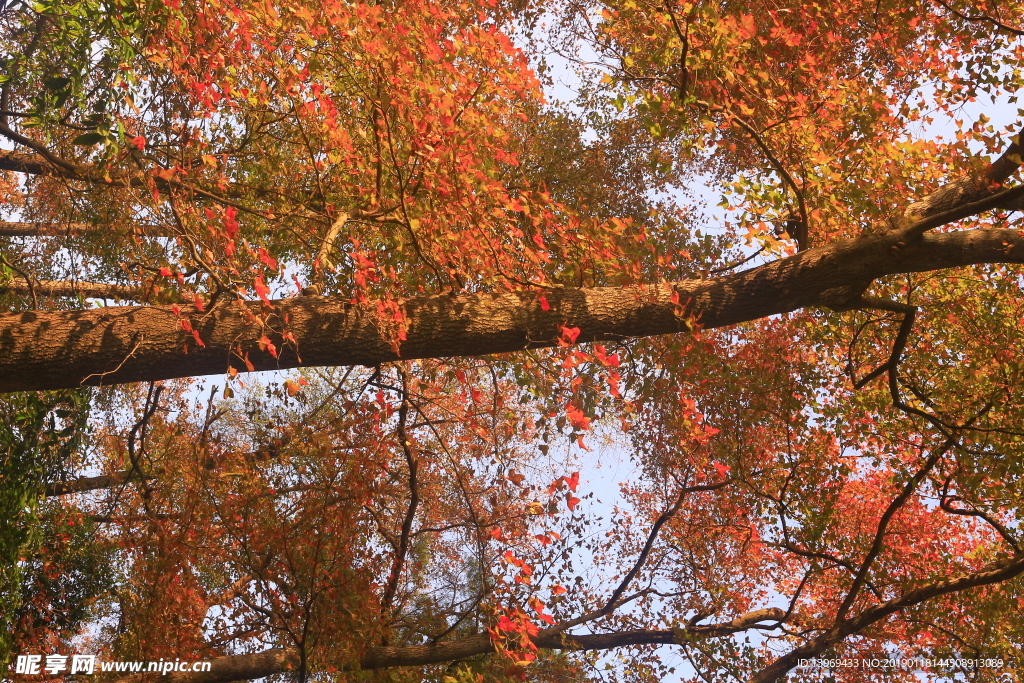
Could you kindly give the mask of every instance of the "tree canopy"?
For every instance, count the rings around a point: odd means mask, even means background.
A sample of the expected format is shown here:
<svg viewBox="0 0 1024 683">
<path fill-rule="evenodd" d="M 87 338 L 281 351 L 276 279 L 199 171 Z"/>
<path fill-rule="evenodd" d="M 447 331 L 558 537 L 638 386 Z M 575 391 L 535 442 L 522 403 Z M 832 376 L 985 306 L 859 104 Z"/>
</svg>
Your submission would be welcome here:
<svg viewBox="0 0 1024 683">
<path fill-rule="evenodd" d="M 788 681 L 904 679 L 1007 681 L 1023 648 L 1024 454 L 1021 125 L 1011 114 L 1024 78 L 1024 5 L 978 0 L 766 1 L 374 0 L 16 0 L 0 5 L 0 301 L 0 454 L 1 530 L 0 655 L 93 653 L 105 661 L 210 660 L 210 671 L 162 675 L 173 683 L 252 680 L 387 681 Z M 915 667 L 800 666 L 801 660 L 864 662 L 916 657 Z M 627 472 L 610 483 L 601 464 Z"/>
</svg>

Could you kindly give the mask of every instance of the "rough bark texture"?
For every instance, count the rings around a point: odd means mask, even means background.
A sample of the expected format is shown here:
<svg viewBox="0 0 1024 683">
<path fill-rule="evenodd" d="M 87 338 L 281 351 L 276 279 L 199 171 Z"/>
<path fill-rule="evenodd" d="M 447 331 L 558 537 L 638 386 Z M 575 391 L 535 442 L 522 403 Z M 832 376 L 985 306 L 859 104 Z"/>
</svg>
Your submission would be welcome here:
<svg viewBox="0 0 1024 683">
<path fill-rule="evenodd" d="M 54 167 L 37 154 L 6 151 L 0 152 L 0 170 L 19 172 L 31 175 L 48 175 L 54 173 Z"/>
<path fill-rule="evenodd" d="M 926 196 L 912 203 L 905 209 L 901 228 L 927 217 L 975 202 L 993 194 L 999 189 L 1001 184 L 1017 171 L 1019 164 L 1017 160 L 1023 151 L 1020 145 L 1014 140 L 999 158 L 980 172 L 947 184 Z"/>
<path fill-rule="evenodd" d="M 1024 208 L 1024 186 L 1002 191 L 1001 183 L 1016 171 L 1021 147 L 1016 143 L 983 171 L 951 183 L 908 206 L 880 232 L 809 250 L 776 262 L 720 278 L 617 288 L 562 289 L 539 291 L 423 296 L 403 301 L 404 329 L 378 317 L 374 306 L 355 306 L 338 298 L 309 296 L 270 302 L 223 302 L 207 313 L 190 306 L 131 306 L 79 311 L 28 312 L 0 315 L 0 391 L 52 389 L 223 373 L 231 366 L 240 371 L 360 364 L 370 366 L 391 360 L 483 355 L 556 345 L 563 327 L 579 328 L 578 341 L 616 340 L 688 331 L 696 324 L 713 329 L 816 305 L 846 310 L 863 304 L 862 295 L 877 277 L 986 263 L 1024 263 L 1024 238 L 1015 230 L 997 229 L 926 235 L 931 229 L 996 208 Z M 837 621 L 754 676 L 751 683 L 771 683 L 785 676 L 801 658 L 809 657 L 905 608 L 945 594 L 1004 581 L 1024 573 L 1024 556 L 1018 555 L 979 572 L 936 581 Z M 537 647 L 566 650 L 599 650 L 638 644 L 671 644 L 694 638 L 726 635 L 788 616 L 779 609 L 767 609 L 743 615 L 730 622 L 679 629 L 572 635 L 550 628 L 534 638 Z M 363 670 L 450 662 L 493 652 L 492 639 L 483 634 L 427 645 L 368 647 L 355 668 Z M 169 683 L 209 683 L 256 679 L 296 668 L 300 657 L 296 650 L 277 648 L 259 653 L 218 658 L 206 673 L 174 673 L 160 678 Z M 182 184 L 131 176 L 109 179 L 88 167 L 50 164 L 36 155 L 0 151 L 0 170 L 57 175 L 66 179 L 123 186 L 154 182 L 212 198 L 210 192 Z M 0 234 L 43 235 L 41 227 L 8 226 Z M 134 683 L 153 678 L 152 674 L 120 678 L 117 683 Z M 324 259 L 334 237 L 324 239 Z"/>
<path fill-rule="evenodd" d="M 814 249 L 745 272 L 714 279 L 619 288 L 557 289 L 544 292 L 549 309 L 542 308 L 538 291 L 485 294 L 461 294 L 414 297 L 402 303 L 408 323 L 405 340 L 395 344 L 397 331 L 381 323 L 373 308 L 356 306 L 332 297 L 306 296 L 263 303 L 223 303 L 205 314 L 190 306 L 126 306 L 77 311 L 32 311 L 0 315 L 0 391 L 54 389 L 225 373 L 229 366 L 246 371 L 245 356 L 256 371 L 306 366 L 373 365 L 393 360 L 483 355 L 556 345 L 562 326 L 580 328 L 579 341 L 614 340 L 687 331 L 691 315 L 705 328 L 715 328 L 813 306 L 848 307 L 878 277 L 901 272 L 920 272 L 987 262 L 1024 263 L 1024 240 L 1015 229 L 921 235 L 904 244 L 899 233 L 871 235 Z M 273 343 L 278 357 L 259 341 L 264 335 Z"/>
</svg>

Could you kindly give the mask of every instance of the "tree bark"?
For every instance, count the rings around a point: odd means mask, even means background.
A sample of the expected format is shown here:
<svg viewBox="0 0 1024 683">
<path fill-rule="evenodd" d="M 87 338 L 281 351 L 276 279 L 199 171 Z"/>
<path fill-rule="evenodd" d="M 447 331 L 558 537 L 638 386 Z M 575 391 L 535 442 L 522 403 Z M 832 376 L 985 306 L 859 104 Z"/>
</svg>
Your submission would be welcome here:
<svg viewBox="0 0 1024 683">
<path fill-rule="evenodd" d="M 377 316 L 374 306 L 356 306 L 336 297 L 307 296 L 264 303 L 233 302 L 204 313 L 191 306 L 110 307 L 85 311 L 28 312 L 0 315 L 0 391 L 56 389 L 224 373 L 230 366 L 240 371 L 363 364 L 369 367 L 393 360 L 483 355 L 556 345 L 563 327 L 579 328 L 578 342 L 616 340 L 681 332 L 694 327 L 715 328 L 819 305 L 841 310 L 853 307 L 875 278 L 898 273 L 921 272 L 981 263 L 1024 263 L 1024 239 L 1014 230 L 973 230 L 959 233 L 925 234 L 933 228 L 997 208 L 1016 209 L 1024 202 L 1024 185 L 1004 190 L 1000 184 L 1018 170 L 1020 145 L 1015 142 L 979 175 L 953 182 L 908 206 L 900 219 L 879 232 L 817 248 L 740 273 L 719 278 L 618 288 L 560 289 L 541 291 L 423 296 L 402 301 L 404 331 Z M 38 155 L 0 152 L 0 168 L 32 174 L 51 174 L 89 182 L 138 183 L 142 178 L 109 179 L 90 167 L 51 164 Z"/>
<path fill-rule="evenodd" d="M 273 648 L 257 653 L 230 656 L 213 659 L 209 672 L 177 672 L 156 676 L 161 683 L 226 683 L 232 681 L 252 680 L 287 671 L 298 666 L 298 651 L 287 648 Z M 110 683 L 148 683 L 154 679 L 155 673 L 126 675 L 108 682 Z"/>
<path fill-rule="evenodd" d="M 1024 263 L 1024 238 L 1014 229 L 988 229 L 905 237 L 905 231 L 874 234 L 813 249 L 740 273 L 719 278 L 616 288 L 567 288 L 544 291 L 545 308 L 539 291 L 422 296 L 405 300 L 401 305 L 407 324 L 405 341 L 397 342 L 397 330 L 380 321 L 373 306 L 356 306 L 336 297 L 307 296 L 274 301 L 222 304 L 205 314 L 190 305 L 108 307 L 81 311 L 33 311 L 0 315 L 0 391 L 37 390 L 155 380 L 223 373 L 231 366 L 239 370 L 270 370 L 312 366 L 375 365 L 394 360 L 484 355 L 557 345 L 563 326 L 579 328 L 578 342 L 618 340 L 688 331 L 694 320 L 705 328 L 715 328 L 814 306 L 848 308 L 875 279 L 890 274 L 929 271 L 981 263 Z"/>
</svg>

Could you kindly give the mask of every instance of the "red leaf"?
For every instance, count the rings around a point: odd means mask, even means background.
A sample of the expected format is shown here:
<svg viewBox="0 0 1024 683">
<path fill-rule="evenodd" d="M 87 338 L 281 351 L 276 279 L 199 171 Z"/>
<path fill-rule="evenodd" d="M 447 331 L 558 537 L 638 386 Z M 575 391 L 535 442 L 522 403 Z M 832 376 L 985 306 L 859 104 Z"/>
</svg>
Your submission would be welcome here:
<svg viewBox="0 0 1024 683">
<path fill-rule="evenodd" d="M 269 352 L 274 358 L 278 358 L 276 347 L 269 338 L 264 334 L 258 341 L 260 349 Z"/>
<path fill-rule="evenodd" d="M 754 18 L 752 15 L 744 15 L 741 19 L 740 30 L 740 34 L 743 38 L 748 39 L 753 37 L 757 34 L 757 30 Z"/>
<path fill-rule="evenodd" d="M 236 220 L 237 214 L 237 208 L 228 206 L 225 212 L 224 226 L 229 238 L 233 238 L 237 232 L 239 225 Z"/>
<path fill-rule="evenodd" d="M 566 415 L 573 427 L 585 431 L 590 429 L 590 420 L 580 409 L 571 403 L 566 406 Z"/>
<path fill-rule="evenodd" d="M 272 305 L 267 295 L 270 291 L 269 287 L 266 286 L 262 276 L 258 276 L 255 280 L 255 287 L 257 295 L 262 299 L 265 304 Z"/>
<path fill-rule="evenodd" d="M 611 394 L 615 397 L 621 398 L 621 394 L 619 388 L 620 376 L 618 372 L 613 372 L 608 376 L 608 381 Z"/>
<path fill-rule="evenodd" d="M 561 337 L 569 344 L 575 344 L 580 334 L 580 329 L 575 327 L 570 328 L 562 326 L 564 327 L 560 327 Z"/>
</svg>

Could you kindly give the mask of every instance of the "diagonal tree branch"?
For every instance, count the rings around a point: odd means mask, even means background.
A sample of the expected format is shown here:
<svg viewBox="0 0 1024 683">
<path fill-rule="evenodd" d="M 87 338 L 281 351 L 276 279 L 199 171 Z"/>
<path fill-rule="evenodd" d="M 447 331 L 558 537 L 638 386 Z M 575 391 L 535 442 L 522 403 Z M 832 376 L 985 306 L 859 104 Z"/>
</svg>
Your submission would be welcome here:
<svg viewBox="0 0 1024 683">
<path fill-rule="evenodd" d="M 963 217 L 988 209 L 971 208 L 981 200 L 1006 191 L 1001 185 L 1018 171 L 1021 163 L 1021 155 L 1024 150 L 1019 141 L 1024 132 L 1023 128 L 998 159 L 987 166 L 982 172 L 949 183 L 907 206 L 901 219 L 890 226 L 895 230 L 906 229 L 908 235 L 920 234 L 932 228 L 961 218 L 940 218 L 941 223 L 932 224 L 925 222 L 926 218 L 940 216 L 959 209 L 969 211 Z M 1004 198 L 1003 203 L 995 202 L 988 208 L 998 208 L 1002 205 L 1012 203 L 1015 198 Z"/>
<path fill-rule="evenodd" d="M 572 635 L 559 632 L 542 633 L 533 639 L 537 648 L 572 651 L 603 650 L 635 645 L 666 645 L 679 644 L 695 637 L 720 637 L 760 626 L 762 622 L 778 621 L 785 616 L 785 611 L 778 608 L 765 608 L 743 614 L 728 622 L 679 629 L 649 630 L 640 629 L 598 634 Z M 495 652 L 494 644 L 486 633 L 456 640 L 427 645 L 391 646 L 368 646 L 357 665 L 342 667 L 347 671 L 362 671 L 450 662 Z M 297 667 L 299 654 L 295 648 L 274 648 L 258 653 L 219 658 L 211 662 L 211 671 L 198 673 L 188 672 L 171 673 L 160 678 L 167 683 L 225 683 L 260 678 L 284 672 Z M 146 679 L 139 674 L 115 679 L 109 683 L 143 683 Z"/>
<path fill-rule="evenodd" d="M 961 19 L 972 22 L 984 22 L 989 23 L 998 29 L 1006 31 L 1017 36 L 1024 36 L 1024 30 L 1012 26 L 1004 23 L 986 14 L 974 15 L 968 15 L 957 10 L 942 0 L 934 0 L 940 5 L 947 10 Z"/>
<path fill-rule="evenodd" d="M 402 401 L 398 412 L 397 435 L 407 463 L 408 471 L 408 483 L 410 494 L 409 504 L 403 522 L 388 582 L 382 597 L 381 606 L 384 611 L 390 610 L 400 582 L 410 543 L 412 529 L 420 499 L 418 477 L 418 461 L 412 448 L 406 426 L 410 406 L 406 391 L 406 379 L 403 372 Z"/>
<path fill-rule="evenodd" d="M 868 574 L 874 561 L 882 551 L 888 526 L 892 519 L 909 499 L 946 452 L 956 444 L 955 438 L 948 438 L 942 446 L 934 450 L 906 484 L 898 496 L 893 499 L 880 518 L 872 544 L 865 556 L 855 576 L 852 584 L 846 596 L 837 611 L 836 621 L 843 620 L 859 595 L 861 590 L 867 582 Z"/>
<path fill-rule="evenodd" d="M 812 640 L 786 654 L 751 678 L 750 683 L 773 683 L 781 679 L 803 659 L 815 657 L 848 636 L 861 631 L 871 625 L 901 610 L 940 596 L 1005 581 L 1024 574 L 1024 554 L 1017 553 L 1009 559 L 995 563 L 980 571 L 953 578 L 939 578 L 919 588 L 909 591 L 898 597 L 866 609 L 854 617 L 839 622 Z"/>
<path fill-rule="evenodd" d="M 556 346 L 563 327 L 578 327 L 580 342 L 623 339 L 688 331 L 691 315 L 705 328 L 715 328 L 814 306 L 845 307 L 879 277 L 897 273 L 922 272 L 981 263 L 1024 263 L 1024 237 L 1016 230 L 985 229 L 908 238 L 892 233 L 876 234 L 812 249 L 744 272 L 715 279 L 615 288 L 562 288 L 545 292 L 547 309 L 535 291 L 412 297 L 402 302 L 407 338 L 398 346 L 379 323 L 374 305 L 355 305 L 342 298 L 309 296 L 278 300 L 266 311 L 257 303 L 239 303 L 204 313 L 191 306 L 128 306 L 79 311 L 30 312 L 0 315 L 0 391 L 33 390 L 165 379 L 227 372 L 228 365 L 243 366 L 238 356 L 247 353 L 254 370 L 347 365 L 373 366 L 393 360 L 481 355 Z M 277 357 L 259 342 L 265 336 L 275 344 Z M 677 301 L 687 302 L 682 316 Z"/>
</svg>

